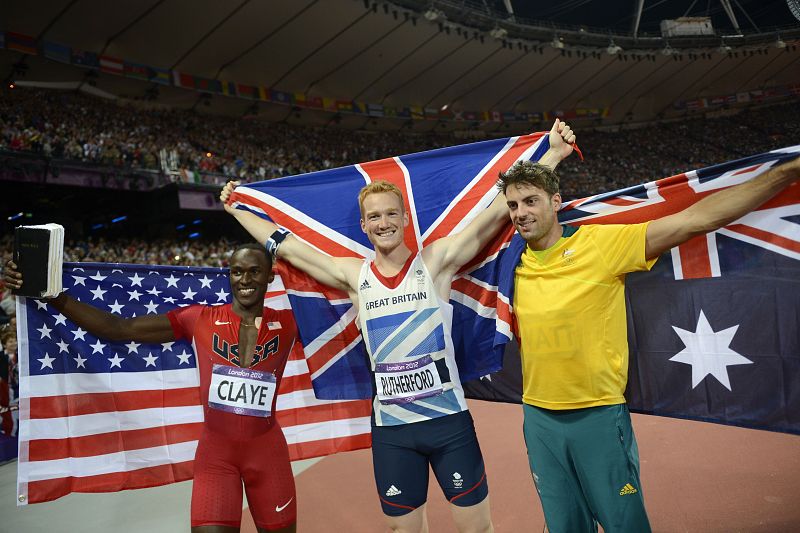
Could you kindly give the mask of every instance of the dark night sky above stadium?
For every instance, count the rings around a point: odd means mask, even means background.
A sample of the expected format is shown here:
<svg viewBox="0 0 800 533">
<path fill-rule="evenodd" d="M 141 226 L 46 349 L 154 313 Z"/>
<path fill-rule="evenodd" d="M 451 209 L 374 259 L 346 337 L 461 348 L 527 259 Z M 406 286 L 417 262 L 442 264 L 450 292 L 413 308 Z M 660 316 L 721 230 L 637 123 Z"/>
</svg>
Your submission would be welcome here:
<svg viewBox="0 0 800 533">
<path fill-rule="evenodd" d="M 516 16 L 533 21 L 548 21 L 558 24 L 610 29 L 616 33 L 630 33 L 633 25 L 637 0 L 566 0 L 560 1 L 522 0 L 510 0 Z M 720 0 L 645 0 L 638 33 L 659 34 L 661 20 L 677 18 L 683 16 L 710 16 L 715 29 L 722 32 L 733 31 L 733 26 Z M 774 28 L 797 27 L 800 23 L 792 14 L 785 0 L 732 0 L 731 4 L 740 28 L 747 33 L 768 31 Z M 490 0 L 489 4 L 500 13 L 505 13 L 504 0 Z M 800 4 L 797 0 L 788 0 L 793 3 Z"/>
</svg>

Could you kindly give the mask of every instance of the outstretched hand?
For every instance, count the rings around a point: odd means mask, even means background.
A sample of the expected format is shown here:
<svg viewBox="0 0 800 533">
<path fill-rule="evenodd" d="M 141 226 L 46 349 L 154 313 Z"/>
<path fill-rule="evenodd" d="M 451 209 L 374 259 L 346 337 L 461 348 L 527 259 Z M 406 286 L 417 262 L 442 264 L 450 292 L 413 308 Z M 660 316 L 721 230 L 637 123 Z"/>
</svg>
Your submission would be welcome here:
<svg viewBox="0 0 800 533">
<path fill-rule="evenodd" d="M 236 210 L 228 204 L 228 201 L 235 188 L 240 185 L 240 181 L 235 181 L 231 180 L 233 181 L 228 181 L 221 191 L 220 194 L 220 200 L 222 203 L 224 208 L 229 214 L 233 214 Z"/>
</svg>

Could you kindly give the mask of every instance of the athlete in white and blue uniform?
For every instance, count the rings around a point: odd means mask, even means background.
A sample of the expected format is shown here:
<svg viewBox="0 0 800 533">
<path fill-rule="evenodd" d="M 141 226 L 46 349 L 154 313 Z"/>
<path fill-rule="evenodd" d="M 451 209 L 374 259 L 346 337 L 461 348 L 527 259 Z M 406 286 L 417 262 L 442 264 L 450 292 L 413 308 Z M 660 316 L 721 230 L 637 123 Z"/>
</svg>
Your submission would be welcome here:
<svg viewBox="0 0 800 533">
<path fill-rule="evenodd" d="M 395 532 L 427 531 L 425 508 L 430 464 L 450 504 L 453 518 L 459 532 L 493 532 L 485 472 L 471 416 L 468 412 L 453 355 L 451 332 L 452 310 L 448 302 L 453 278 L 509 221 L 503 194 L 458 233 L 437 240 L 416 254 L 405 244 L 404 233 L 410 222 L 402 193 L 395 185 L 379 180 L 365 185 L 359 195 L 361 227 L 376 250 L 374 260 L 330 257 L 248 211 L 234 209 L 229 204 L 236 201 L 235 182 L 228 183 L 220 196 L 227 210 L 258 240 L 280 258 L 325 285 L 343 290 L 358 307 L 361 330 L 372 361 L 375 380 L 372 443 L 376 485 L 388 526 Z M 553 167 L 572 152 L 574 136 L 568 126 L 557 120 L 549 135 L 550 150 L 539 161 Z"/>
<path fill-rule="evenodd" d="M 471 417 L 468 411 L 455 360 L 451 337 L 452 305 L 441 299 L 420 253 L 411 256 L 398 274 L 390 278 L 383 276 L 373 261 L 364 261 L 359 274 L 359 323 L 370 356 L 375 382 L 375 395 L 373 401 L 373 462 L 377 488 L 384 513 L 389 516 L 403 516 L 421 507 L 427 500 L 429 463 L 445 495 L 452 504 L 461 507 L 470 507 L 483 501 L 488 493 L 484 464 Z"/>
</svg>

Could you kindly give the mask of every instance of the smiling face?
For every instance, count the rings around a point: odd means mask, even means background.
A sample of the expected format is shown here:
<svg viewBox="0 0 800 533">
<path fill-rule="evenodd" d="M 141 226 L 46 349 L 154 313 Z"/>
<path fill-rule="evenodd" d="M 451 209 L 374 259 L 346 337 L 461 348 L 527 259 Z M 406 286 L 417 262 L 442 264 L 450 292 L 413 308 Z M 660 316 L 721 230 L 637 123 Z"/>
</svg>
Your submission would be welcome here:
<svg viewBox="0 0 800 533">
<path fill-rule="evenodd" d="M 401 200 L 394 192 L 379 192 L 367 195 L 362 202 L 362 212 L 361 227 L 376 250 L 385 253 L 403 244 L 404 240 L 404 229 L 409 223 L 409 218 Z"/>
<path fill-rule="evenodd" d="M 248 249 L 240 249 L 231 256 L 229 280 L 234 300 L 234 307 L 238 306 L 244 309 L 259 309 L 263 307 L 265 294 L 269 283 L 273 282 L 274 276 L 272 269 L 272 264 L 266 253 L 260 250 Z"/>
<path fill-rule="evenodd" d="M 551 195 L 539 187 L 522 183 L 515 183 L 507 187 L 505 193 L 511 221 L 520 235 L 532 249 L 539 250 L 548 248 L 560 238 L 562 231 L 558 223 L 557 213 L 561 206 L 561 198 L 559 192 Z"/>
</svg>

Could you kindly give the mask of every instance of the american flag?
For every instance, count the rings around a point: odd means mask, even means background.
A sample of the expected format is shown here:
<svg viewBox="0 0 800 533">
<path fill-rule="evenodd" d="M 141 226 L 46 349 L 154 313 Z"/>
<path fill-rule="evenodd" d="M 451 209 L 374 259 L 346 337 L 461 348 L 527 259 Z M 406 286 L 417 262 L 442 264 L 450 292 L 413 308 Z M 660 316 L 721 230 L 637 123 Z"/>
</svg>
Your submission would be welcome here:
<svg viewBox="0 0 800 533">
<path fill-rule="evenodd" d="M 800 434 L 800 220 L 800 183 L 796 182 L 757 209 L 716 232 L 694 238 L 664 254 L 652 271 L 629 274 L 626 280 L 630 363 L 627 399 L 632 411 Z M 611 192 L 566 202 L 559 216 L 561 222 L 573 225 L 641 222 L 672 214 L 719 190 L 746 182 L 775 166 L 800 156 L 800 146 L 793 146 Z M 505 363 L 503 371 L 465 385 L 467 396 L 520 403 L 521 373 L 516 343 L 506 343 L 500 337 L 494 354 Z M 500 294 L 511 295 L 514 271 L 525 242 L 515 235 L 496 268 L 503 270 Z"/>
<path fill-rule="evenodd" d="M 53 500 L 71 492 L 105 492 L 154 486 L 191 479 L 194 455 L 203 419 L 195 357 L 190 343 L 182 341 L 151 345 L 132 342 L 108 342 L 80 329 L 44 301 L 20 298 L 17 304 L 20 364 L 20 419 L 17 505 Z M 87 263 L 65 264 L 63 284 L 72 297 L 123 317 L 162 313 L 194 303 L 216 305 L 231 301 L 226 269 Z M 283 428 L 293 460 L 370 446 L 369 401 L 318 401 L 313 394 L 308 368 L 298 342 L 288 361 L 277 402 L 277 416 Z M 264 302 L 275 309 L 289 307 L 280 276 L 275 277 Z"/>
<path fill-rule="evenodd" d="M 313 247 L 331 256 L 365 258 L 375 254 L 359 223 L 358 191 L 366 184 L 378 180 L 392 182 L 403 192 L 410 221 L 405 234 L 405 244 L 414 252 L 442 237 L 458 232 L 491 203 L 496 195 L 498 174 L 520 160 L 538 160 L 549 148 L 547 133 L 535 133 L 418 153 L 238 187 L 231 197 L 231 205 L 270 219 Z M 372 383 L 365 350 L 356 321 L 357 310 L 345 293 L 325 287 L 296 269 L 286 267 L 285 281 L 317 396 L 330 399 L 369 398 L 372 393 Z M 460 375 L 465 380 L 479 377 L 501 368 L 492 348 L 496 334 L 511 339 L 511 315 L 507 299 L 497 293 L 497 272 L 492 266 L 500 251 L 508 244 L 512 231 L 510 227 L 459 273 L 452 285 L 451 302 L 454 307 L 453 330 Z"/>
</svg>

